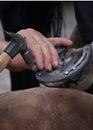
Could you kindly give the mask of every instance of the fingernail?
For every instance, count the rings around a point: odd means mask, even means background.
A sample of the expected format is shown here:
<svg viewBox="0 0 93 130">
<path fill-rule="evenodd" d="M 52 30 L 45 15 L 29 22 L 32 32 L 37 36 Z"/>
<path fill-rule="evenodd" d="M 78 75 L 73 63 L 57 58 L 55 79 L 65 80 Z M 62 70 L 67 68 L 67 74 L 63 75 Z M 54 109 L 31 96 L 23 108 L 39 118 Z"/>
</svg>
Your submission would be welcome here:
<svg viewBox="0 0 93 130">
<path fill-rule="evenodd" d="M 37 71 L 37 69 L 36 65 L 33 65 L 31 68 L 32 71 Z"/>
<path fill-rule="evenodd" d="M 52 70 L 52 66 L 50 62 L 48 65 L 48 70 L 51 71 Z"/>
<path fill-rule="evenodd" d="M 59 63 L 60 62 L 56 59 L 54 62 L 54 66 L 57 67 L 58 67 Z"/>
<path fill-rule="evenodd" d="M 34 72 L 35 71 L 37 71 L 37 68 L 35 64 L 33 67 Z"/>
<path fill-rule="evenodd" d="M 39 69 L 42 70 L 43 69 L 43 65 L 42 63 Z"/>
</svg>

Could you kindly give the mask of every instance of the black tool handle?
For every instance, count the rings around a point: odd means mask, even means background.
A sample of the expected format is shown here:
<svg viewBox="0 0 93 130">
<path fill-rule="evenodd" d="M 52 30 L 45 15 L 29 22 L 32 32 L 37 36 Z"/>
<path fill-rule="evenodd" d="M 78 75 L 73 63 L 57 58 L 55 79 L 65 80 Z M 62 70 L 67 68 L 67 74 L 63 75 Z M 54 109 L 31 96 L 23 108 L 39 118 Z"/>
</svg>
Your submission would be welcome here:
<svg viewBox="0 0 93 130">
<path fill-rule="evenodd" d="M 22 55 L 22 56 L 24 60 L 28 65 L 32 65 L 35 64 L 35 60 L 33 56 L 32 55 L 31 51 L 29 49 L 23 54 Z"/>
</svg>

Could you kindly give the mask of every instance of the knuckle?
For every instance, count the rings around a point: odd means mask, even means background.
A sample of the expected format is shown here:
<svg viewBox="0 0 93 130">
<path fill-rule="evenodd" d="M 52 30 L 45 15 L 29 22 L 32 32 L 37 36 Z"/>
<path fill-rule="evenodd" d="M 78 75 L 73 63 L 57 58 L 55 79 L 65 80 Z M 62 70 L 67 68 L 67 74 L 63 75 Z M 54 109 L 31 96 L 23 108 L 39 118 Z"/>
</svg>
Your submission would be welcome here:
<svg viewBox="0 0 93 130">
<path fill-rule="evenodd" d="M 36 31 L 32 28 L 28 28 L 25 30 L 32 32 Z"/>
</svg>

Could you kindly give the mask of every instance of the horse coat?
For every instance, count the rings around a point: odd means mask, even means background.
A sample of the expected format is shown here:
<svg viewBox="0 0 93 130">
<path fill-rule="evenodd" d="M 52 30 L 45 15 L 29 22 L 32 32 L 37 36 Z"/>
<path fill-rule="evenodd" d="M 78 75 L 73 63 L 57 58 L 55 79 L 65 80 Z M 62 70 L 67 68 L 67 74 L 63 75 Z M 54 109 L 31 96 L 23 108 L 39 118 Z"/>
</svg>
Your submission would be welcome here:
<svg viewBox="0 0 93 130">
<path fill-rule="evenodd" d="M 69 89 L 53 88 L 43 87 L 39 87 L 37 88 L 36 88 L 6 93 L 0 94 L 0 130 L 93 130 L 93 96 L 90 94 L 83 92 L 79 90 Z"/>
</svg>

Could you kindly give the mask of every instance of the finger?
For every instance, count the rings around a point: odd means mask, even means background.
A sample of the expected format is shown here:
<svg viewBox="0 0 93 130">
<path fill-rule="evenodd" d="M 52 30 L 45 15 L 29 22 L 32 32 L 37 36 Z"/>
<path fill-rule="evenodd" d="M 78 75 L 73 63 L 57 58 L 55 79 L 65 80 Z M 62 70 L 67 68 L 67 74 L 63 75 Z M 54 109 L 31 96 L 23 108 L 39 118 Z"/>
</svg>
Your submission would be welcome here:
<svg viewBox="0 0 93 130">
<path fill-rule="evenodd" d="M 34 66 L 27 66 L 27 69 L 30 70 L 34 71 L 35 72 L 38 70 L 36 66 L 37 65 L 32 65 Z"/>
<path fill-rule="evenodd" d="M 24 36 L 26 37 L 27 43 L 35 59 L 37 67 L 40 69 L 43 69 L 43 67 L 47 70 L 51 71 L 52 69 L 52 67 L 51 60 L 52 62 L 51 57 L 51 53 L 49 48 L 47 44 L 48 40 L 44 41 L 44 38 L 42 34 L 37 31 L 36 31 L 32 29 L 25 29 L 27 30 L 22 30 L 17 33 L 19 33 Z"/>
<path fill-rule="evenodd" d="M 52 69 L 52 56 L 51 51 L 49 46 L 49 42 L 41 33 L 37 32 L 37 35 L 34 36 L 34 40 L 35 40 L 37 44 L 37 41 L 42 51 L 43 59 L 44 63 L 43 61 L 44 64 L 44 68 L 48 71 L 51 71 Z M 50 42 L 50 44 L 51 44 L 51 43 Z"/>
<path fill-rule="evenodd" d="M 33 39 L 33 41 L 31 38 L 31 42 L 33 42 L 31 45 L 30 49 L 34 58 L 35 58 L 36 66 L 37 64 L 38 69 L 42 70 L 44 66 L 43 65 L 43 56 L 42 51 L 39 45 L 40 44 L 36 44 L 38 43 Z"/>
<path fill-rule="evenodd" d="M 58 53 L 54 46 L 53 45 L 49 43 L 50 44 L 48 44 L 51 52 L 52 62 L 52 64 L 53 68 L 57 68 L 59 65 L 59 58 Z"/>
<path fill-rule="evenodd" d="M 65 38 L 48 38 L 49 41 L 55 46 L 62 46 L 60 45 L 67 46 L 72 46 L 73 44 L 73 42 L 72 41 Z"/>
<path fill-rule="evenodd" d="M 10 71 L 17 72 L 22 71 L 20 70 L 26 69 L 27 66 L 22 57 L 20 54 L 17 54 L 16 57 L 15 57 L 11 60 L 7 66 L 7 67 Z"/>
<path fill-rule="evenodd" d="M 35 59 L 36 64 L 38 68 L 38 69 L 42 70 L 43 68 L 43 55 L 40 47 L 38 43 L 39 42 L 35 40 L 37 39 L 33 38 L 36 37 L 37 33 L 35 36 L 35 33 L 36 31 L 32 29 L 25 29 L 27 30 L 22 30 L 18 32 L 20 34 L 26 37 L 27 44 L 32 53 L 32 54 Z"/>
<path fill-rule="evenodd" d="M 54 45 L 52 44 L 51 43 L 51 42 L 47 40 L 47 38 L 42 35 L 41 36 L 41 37 L 48 46 L 51 56 L 51 63 L 53 68 L 57 68 L 59 65 L 59 58 L 57 50 L 56 50 Z M 58 40 L 57 39 L 57 41 L 58 41 Z"/>
</svg>

